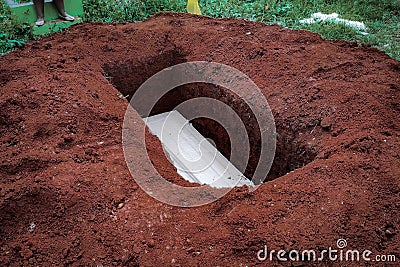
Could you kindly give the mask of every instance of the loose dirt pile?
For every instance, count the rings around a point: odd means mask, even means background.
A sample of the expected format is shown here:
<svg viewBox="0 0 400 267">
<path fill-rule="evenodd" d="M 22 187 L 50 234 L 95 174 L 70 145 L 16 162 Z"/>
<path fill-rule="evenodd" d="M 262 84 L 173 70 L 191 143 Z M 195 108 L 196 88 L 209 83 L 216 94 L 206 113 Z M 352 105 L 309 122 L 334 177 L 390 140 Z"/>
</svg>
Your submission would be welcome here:
<svg viewBox="0 0 400 267">
<path fill-rule="evenodd" d="M 269 250 L 337 249 L 336 242 L 340 237 L 348 240 L 346 249 L 371 250 L 374 254 L 393 254 L 400 261 L 400 179 L 399 159 L 400 143 L 400 63 L 377 50 L 342 41 L 325 41 L 317 34 L 238 20 L 219 20 L 183 14 L 161 13 L 141 23 L 108 25 L 83 24 L 27 45 L 22 49 L 0 58 L 0 266 L 99 266 L 249 266 L 267 264 L 257 259 L 257 252 L 267 244 Z M 130 95 L 150 76 L 168 66 L 194 60 L 216 61 L 235 67 L 249 76 L 260 88 L 267 99 L 274 115 L 278 134 L 276 158 L 268 182 L 252 193 L 246 188 L 236 188 L 217 202 L 197 208 L 182 208 L 169 206 L 156 201 L 139 188 L 131 176 L 125 163 L 121 142 L 121 126 L 128 102 L 117 95 Z M 181 180 L 162 153 L 160 142 L 148 135 L 149 152 L 160 172 L 170 180 Z M 222 131 L 217 129 L 216 143 L 223 151 L 226 140 Z M 312 263 L 278 262 L 274 256 L 273 264 L 286 266 Z M 342 265 L 325 259 L 324 265 Z M 345 263 L 357 267 L 361 263 Z M 195 86 L 190 90 L 199 93 Z"/>
</svg>

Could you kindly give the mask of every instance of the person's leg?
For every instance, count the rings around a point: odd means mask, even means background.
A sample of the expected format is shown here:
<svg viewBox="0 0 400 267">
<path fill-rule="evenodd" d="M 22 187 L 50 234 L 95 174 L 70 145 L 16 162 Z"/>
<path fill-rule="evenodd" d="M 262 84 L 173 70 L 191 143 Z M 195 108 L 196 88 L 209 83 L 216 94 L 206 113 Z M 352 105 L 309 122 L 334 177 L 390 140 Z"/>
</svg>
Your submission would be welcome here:
<svg viewBox="0 0 400 267">
<path fill-rule="evenodd" d="M 40 26 L 44 25 L 44 0 L 33 0 L 33 1 L 35 8 L 37 16 L 37 20 L 35 24 L 38 26 Z"/>
<path fill-rule="evenodd" d="M 59 17 L 62 19 L 69 21 L 73 21 L 74 19 L 74 17 L 67 14 L 65 10 L 64 4 L 64 0 L 53 0 L 54 3 L 59 13 Z"/>
</svg>

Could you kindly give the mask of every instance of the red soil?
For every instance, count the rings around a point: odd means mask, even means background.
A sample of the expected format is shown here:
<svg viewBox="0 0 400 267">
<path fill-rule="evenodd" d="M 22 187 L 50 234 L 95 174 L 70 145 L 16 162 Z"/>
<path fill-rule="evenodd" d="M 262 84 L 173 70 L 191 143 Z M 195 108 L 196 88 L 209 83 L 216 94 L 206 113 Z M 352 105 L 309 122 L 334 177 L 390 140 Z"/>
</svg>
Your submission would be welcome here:
<svg viewBox="0 0 400 267">
<path fill-rule="evenodd" d="M 371 250 L 374 254 L 393 254 L 400 261 L 400 167 L 399 153 L 400 149 L 400 64 L 376 49 L 342 41 L 325 41 L 317 34 L 238 20 L 219 20 L 183 14 L 162 13 L 140 23 L 103 25 L 97 24 L 81 24 L 63 32 L 29 43 L 23 48 L 0 58 L 0 266 L 98 266 L 197 266 L 312 265 L 312 263 L 261 261 L 257 260 L 257 252 L 262 248 L 291 250 L 336 248 L 336 239 L 347 239 L 348 249 Z M 259 86 L 271 106 L 278 132 L 277 151 L 272 177 L 255 192 L 249 192 L 247 188 L 236 188 L 223 198 L 211 204 L 196 208 L 172 207 L 154 200 L 138 187 L 127 168 L 121 146 L 121 129 L 127 101 L 118 97 L 118 88 L 124 96 L 158 71 L 173 64 L 194 60 L 207 60 L 227 64 L 244 72 Z M 153 137 L 148 140 L 149 152 L 160 172 L 170 180 L 179 181 L 179 177 L 164 157 L 159 142 Z M 365 263 L 343 263 L 326 260 L 318 266 L 359 266 Z"/>
</svg>

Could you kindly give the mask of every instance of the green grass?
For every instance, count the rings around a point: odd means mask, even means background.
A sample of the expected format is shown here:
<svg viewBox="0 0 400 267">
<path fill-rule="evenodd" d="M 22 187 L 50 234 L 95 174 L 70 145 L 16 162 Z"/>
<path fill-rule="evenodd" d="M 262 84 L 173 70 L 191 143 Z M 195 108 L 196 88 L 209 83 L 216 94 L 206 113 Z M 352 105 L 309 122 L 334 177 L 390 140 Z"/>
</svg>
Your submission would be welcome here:
<svg viewBox="0 0 400 267">
<path fill-rule="evenodd" d="M 16 48 L 23 46 L 27 40 L 29 40 L 33 37 L 31 33 L 32 31 L 31 26 L 22 24 L 12 18 L 10 11 L 7 4 L 2 0 L 0 0 L 0 54 L 6 53 Z"/>
<path fill-rule="evenodd" d="M 295 29 L 306 29 L 320 34 L 327 39 L 341 39 L 369 44 L 387 53 L 395 59 L 400 60 L 400 0 L 308 0 L 261 0 L 257 1 L 245 0 L 200 0 L 200 4 L 203 15 L 220 18 L 224 17 L 233 18 L 240 18 L 272 24 L 276 24 Z M 84 0 L 85 21 L 107 22 L 123 22 L 140 21 L 159 11 L 166 11 L 185 12 L 186 1 L 180 0 L 152 0 L 148 1 L 130 0 Z M 0 53 L 4 53 L 17 47 L 32 38 L 30 27 L 19 24 L 10 18 L 10 13 L 4 4 L 4 0 L 0 0 Z M 365 22 L 369 34 L 365 36 L 346 26 L 327 22 L 308 25 L 300 24 L 299 20 L 310 17 L 314 12 L 330 13 L 337 12 L 341 18 Z"/>
<path fill-rule="evenodd" d="M 106 22 L 104 23 L 113 22 L 127 22 L 140 21 L 158 12 L 163 11 L 185 12 L 186 2 L 179 0 L 170 0 L 172 1 L 163 0 L 141 1 L 135 0 L 83 0 L 86 21 Z"/>
</svg>

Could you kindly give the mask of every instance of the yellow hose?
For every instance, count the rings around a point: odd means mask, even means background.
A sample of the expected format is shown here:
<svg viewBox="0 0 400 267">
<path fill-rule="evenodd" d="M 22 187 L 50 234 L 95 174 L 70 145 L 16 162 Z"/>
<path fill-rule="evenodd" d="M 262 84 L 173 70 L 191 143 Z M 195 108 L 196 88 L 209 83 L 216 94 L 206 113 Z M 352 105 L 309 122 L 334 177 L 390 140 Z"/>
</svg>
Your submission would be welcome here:
<svg viewBox="0 0 400 267">
<path fill-rule="evenodd" d="M 187 12 L 193 14 L 201 15 L 200 6 L 199 8 L 198 0 L 188 0 L 187 5 Z"/>
</svg>

